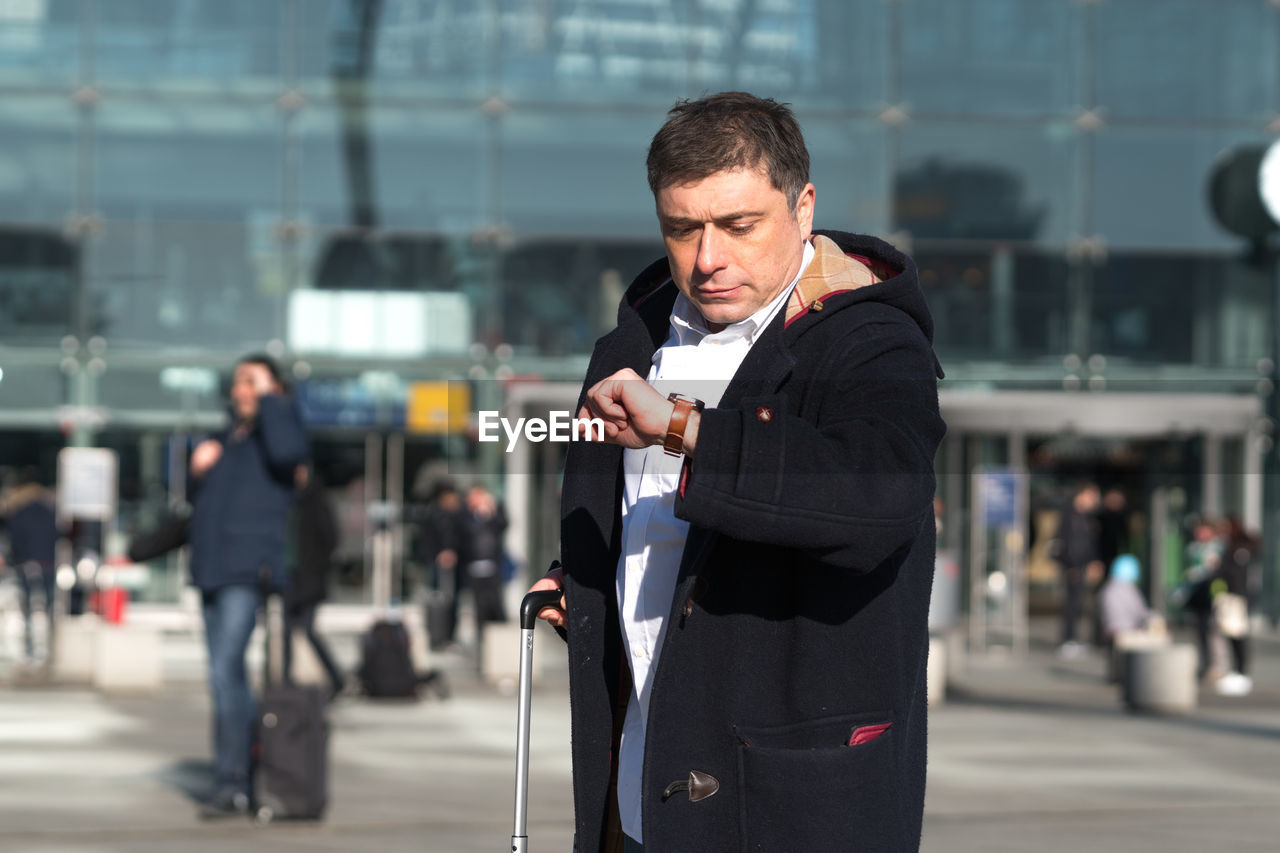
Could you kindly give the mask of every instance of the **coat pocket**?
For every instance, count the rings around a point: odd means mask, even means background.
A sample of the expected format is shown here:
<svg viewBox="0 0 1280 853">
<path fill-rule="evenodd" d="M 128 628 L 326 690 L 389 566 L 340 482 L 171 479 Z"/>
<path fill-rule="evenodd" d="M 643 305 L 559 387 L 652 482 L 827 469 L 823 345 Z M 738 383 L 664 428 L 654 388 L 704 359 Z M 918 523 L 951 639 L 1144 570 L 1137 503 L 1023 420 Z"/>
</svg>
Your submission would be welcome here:
<svg viewBox="0 0 1280 853">
<path fill-rule="evenodd" d="M 901 842 L 893 728 L 888 715 L 859 715 L 773 729 L 739 729 L 738 772 L 742 849 L 753 853 L 795 851 L 809 853 L 861 851 L 894 851 L 905 848 Z"/>
</svg>

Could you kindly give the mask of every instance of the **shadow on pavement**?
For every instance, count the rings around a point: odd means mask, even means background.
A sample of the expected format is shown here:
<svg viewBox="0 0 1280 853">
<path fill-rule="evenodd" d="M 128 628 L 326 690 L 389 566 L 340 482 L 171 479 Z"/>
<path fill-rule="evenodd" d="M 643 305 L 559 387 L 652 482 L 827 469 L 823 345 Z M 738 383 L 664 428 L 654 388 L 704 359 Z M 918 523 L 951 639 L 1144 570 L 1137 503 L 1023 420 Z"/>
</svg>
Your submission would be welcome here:
<svg viewBox="0 0 1280 853">
<path fill-rule="evenodd" d="M 1269 725 L 1195 715 L 1152 715 L 1129 712 L 1120 705 L 1111 708 L 1100 706 L 1084 697 L 1078 700 L 1001 695 L 963 687 L 948 687 L 947 703 L 959 706 L 984 707 L 1003 710 L 1068 714 L 1087 717 L 1141 719 L 1170 728 L 1200 733 L 1213 733 L 1250 738 L 1264 738 L 1280 740 L 1280 725 Z M 1214 710 L 1223 706 L 1214 704 L 1207 708 L 1203 704 L 1200 710 Z"/>
<path fill-rule="evenodd" d="M 183 794 L 194 803 L 198 804 L 207 800 L 214 788 L 214 768 L 212 762 L 205 759 L 186 758 L 177 760 L 157 773 L 157 779 L 163 784 Z"/>
</svg>

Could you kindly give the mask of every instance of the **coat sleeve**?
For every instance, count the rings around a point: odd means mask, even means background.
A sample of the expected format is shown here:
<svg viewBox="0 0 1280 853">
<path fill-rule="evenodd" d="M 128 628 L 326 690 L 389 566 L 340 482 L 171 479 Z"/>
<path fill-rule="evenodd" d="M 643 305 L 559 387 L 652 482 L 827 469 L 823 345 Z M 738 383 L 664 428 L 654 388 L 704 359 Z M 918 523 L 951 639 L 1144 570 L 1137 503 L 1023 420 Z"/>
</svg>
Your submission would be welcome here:
<svg viewBox="0 0 1280 853">
<path fill-rule="evenodd" d="M 279 395 L 269 394 L 259 398 L 258 429 L 267 464 L 277 472 L 290 471 L 306 459 L 309 453 L 309 442 L 298 411 L 290 399 Z"/>
<path fill-rule="evenodd" d="M 702 414 L 695 457 L 686 464 L 676 502 L 676 515 L 692 523 L 740 540 L 799 549 L 821 563 L 840 569 L 868 572 L 913 542 L 924 522 L 932 523 L 933 456 L 945 430 L 938 411 L 934 355 L 922 333 L 914 325 L 882 323 L 857 328 L 809 383 L 788 385 L 780 393 L 744 398 L 735 409 L 708 409 Z M 787 396 L 804 396 L 803 408 Z"/>
</svg>

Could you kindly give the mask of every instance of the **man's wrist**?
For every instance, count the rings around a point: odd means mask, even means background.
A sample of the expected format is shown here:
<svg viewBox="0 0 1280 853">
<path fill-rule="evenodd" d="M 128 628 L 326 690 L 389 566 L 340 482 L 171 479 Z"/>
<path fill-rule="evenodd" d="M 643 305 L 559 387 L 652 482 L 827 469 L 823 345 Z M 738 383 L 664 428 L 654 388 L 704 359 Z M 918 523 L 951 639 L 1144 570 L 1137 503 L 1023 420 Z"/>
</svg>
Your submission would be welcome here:
<svg viewBox="0 0 1280 853">
<path fill-rule="evenodd" d="M 673 392 L 668 398 L 672 405 L 666 433 L 661 442 L 665 453 L 672 456 L 686 455 L 690 447 L 688 442 L 690 422 L 699 416 L 705 405 L 701 400 Z"/>
<path fill-rule="evenodd" d="M 685 457 L 691 459 L 695 454 L 699 430 L 702 410 L 694 410 L 690 415 L 685 429 L 683 447 Z"/>
</svg>

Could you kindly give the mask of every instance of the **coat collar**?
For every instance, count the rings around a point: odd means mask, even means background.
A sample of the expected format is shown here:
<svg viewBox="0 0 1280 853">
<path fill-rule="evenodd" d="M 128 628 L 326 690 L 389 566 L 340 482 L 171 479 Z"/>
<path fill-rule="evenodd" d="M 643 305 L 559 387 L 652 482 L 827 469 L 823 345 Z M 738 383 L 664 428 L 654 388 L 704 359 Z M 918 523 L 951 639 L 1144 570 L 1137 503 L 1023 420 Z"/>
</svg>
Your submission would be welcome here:
<svg viewBox="0 0 1280 853">
<path fill-rule="evenodd" d="M 835 294 L 853 291 L 869 285 L 878 283 L 882 280 L 862 259 L 846 254 L 832 239 L 820 234 L 815 234 L 812 239 L 815 251 L 814 257 L 794 289 L 788 303 L 785 322 L 788 326 L 797 319 L 812 310 L 822 311 L 822 300 Z"/>
</svg>

